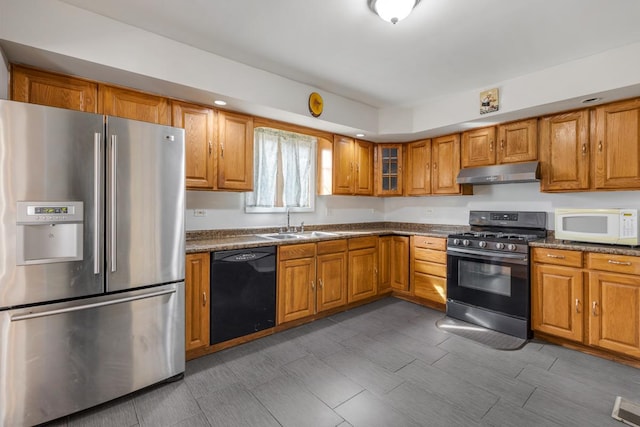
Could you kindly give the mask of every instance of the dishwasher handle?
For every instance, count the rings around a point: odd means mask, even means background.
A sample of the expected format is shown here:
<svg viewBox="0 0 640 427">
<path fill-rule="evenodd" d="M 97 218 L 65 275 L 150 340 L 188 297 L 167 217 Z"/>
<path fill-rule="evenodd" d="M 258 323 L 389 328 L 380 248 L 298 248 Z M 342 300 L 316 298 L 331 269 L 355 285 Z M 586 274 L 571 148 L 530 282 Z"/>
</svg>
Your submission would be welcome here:
<svg viewBox="0 0 640 427">
<path fill-rule="evenodd" d="M 268 257 L 275 256 L 275 247 L 273 250 L 269 247 L 264 250 L 242 250 L 222 251 L 214 252 L 212 257 L 214 262 L 247 262 L 259 260 Z"/>
</svg>

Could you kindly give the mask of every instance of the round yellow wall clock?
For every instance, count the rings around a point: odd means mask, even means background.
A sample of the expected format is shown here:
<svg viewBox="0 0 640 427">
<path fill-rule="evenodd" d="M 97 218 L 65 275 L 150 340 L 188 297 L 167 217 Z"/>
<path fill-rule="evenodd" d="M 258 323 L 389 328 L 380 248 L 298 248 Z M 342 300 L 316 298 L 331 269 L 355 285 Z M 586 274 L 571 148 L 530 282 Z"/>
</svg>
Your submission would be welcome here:
<svg viewBox="0 0 640 427">
<path fill-rule="evenodd" d="M 323 111 L 323 100 L 320 94 L 316 92 L 312 92 L 309 97 L 308 102 L 309 111 L 313 117 L 317 117 L 321 115 Z"/>
</svg>

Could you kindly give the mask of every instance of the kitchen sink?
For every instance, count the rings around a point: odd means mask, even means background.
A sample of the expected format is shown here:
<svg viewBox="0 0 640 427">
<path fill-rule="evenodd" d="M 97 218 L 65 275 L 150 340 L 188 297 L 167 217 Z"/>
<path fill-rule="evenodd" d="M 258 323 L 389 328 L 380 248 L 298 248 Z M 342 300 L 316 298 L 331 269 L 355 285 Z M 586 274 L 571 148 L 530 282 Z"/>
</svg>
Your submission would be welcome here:
<svg viewBox="0 0 640 427">
<path fill-rule="evenodd" d="M 279 233 L 261 234 L 257 234 L 257 236 L 265 239 L 274 240 L 288 240 L 307 239 L 329 237 L 335 237 L 340 235 L 337 233 L 318 231 L 307 231 L 309 232 L 297 233 Z"/>
<path fill-rule="evenodd" d="M 272 233 L 270 234 L 259 234 L 256 236 L 263 238 L 271 240 L 290 240 L 303 239 L 309 237 L 307 236 L 302 234 L 294 233 Z"/>
</svg>

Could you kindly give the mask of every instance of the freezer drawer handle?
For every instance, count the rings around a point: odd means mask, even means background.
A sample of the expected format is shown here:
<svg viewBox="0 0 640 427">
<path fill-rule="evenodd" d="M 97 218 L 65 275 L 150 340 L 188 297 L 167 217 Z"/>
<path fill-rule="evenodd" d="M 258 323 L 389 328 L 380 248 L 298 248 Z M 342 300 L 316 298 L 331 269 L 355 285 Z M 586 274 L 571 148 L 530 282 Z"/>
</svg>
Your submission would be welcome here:
<svg viewBox="0 0 640 427">
<path fill-rule="evenodd" d="M 84 305 L 43 312 L 26 314 L 13 316 L 11 317 L 11 321 L 16 321 L 25 320 L 66 313 L 90 309 L 117 304 L 139 300 L 175 293 L 177 289 L 170 289 L 146 294 L 119 299 Z"/>
</svg>

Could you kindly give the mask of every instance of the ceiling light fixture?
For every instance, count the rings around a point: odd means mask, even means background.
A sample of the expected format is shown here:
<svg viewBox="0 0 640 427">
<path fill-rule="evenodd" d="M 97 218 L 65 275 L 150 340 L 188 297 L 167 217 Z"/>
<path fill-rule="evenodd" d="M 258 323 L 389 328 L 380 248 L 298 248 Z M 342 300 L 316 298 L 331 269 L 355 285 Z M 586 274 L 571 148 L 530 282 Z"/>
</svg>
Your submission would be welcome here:
<svg viewBox="0 0 640 427">
<path fill-rule="evenodd" d="M 406 18 L 420 1 L 421 0 L 368 0 L 368 7 L 382 19 L 393 24 L 394 24 Z"/>
<path fill-rule="evenodd" d="M 225 101 L 221 100 L 214 100 L 214 104 L 221 106 L 224 106 L 228 104 Z"/>
</svg>

